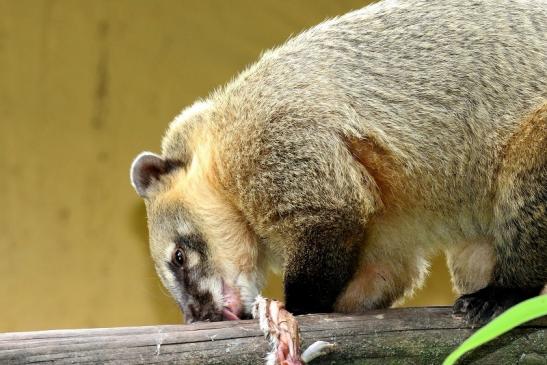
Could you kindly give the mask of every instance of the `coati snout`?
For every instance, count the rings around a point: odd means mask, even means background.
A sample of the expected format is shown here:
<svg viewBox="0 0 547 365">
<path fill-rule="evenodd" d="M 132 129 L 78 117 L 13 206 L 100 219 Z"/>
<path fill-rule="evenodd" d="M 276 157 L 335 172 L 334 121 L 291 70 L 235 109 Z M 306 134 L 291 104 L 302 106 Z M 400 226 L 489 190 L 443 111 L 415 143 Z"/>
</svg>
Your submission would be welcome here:
<svg viewBox="0 0 547 365">
<path fill-rule="evenodd" d="M 151 153 L 141 153 L 134 162 L 131 169 L 131 180 L 137 192 L 144 198 L 147 210 L 151 253 L 154 260 L 156 270 L 163 284 L 169 291 L 184 313 L 187 322 L 204 321 L 232 320 L 249 317 L 251 312 L 243 307 L 241 297 L 242 290 L 238 285 L 248 286 L 245 273 L 240 272 L 228 262 L 218 265 L 204 236 L 188 211 L 185 207 L 184 191 L 178 191 L 181 186 L 176 179 L 184 179 L 187 166 L 178 161 L 169 161 Z M 246 296 L 255 296 L 255 290 Z"/>
</svg>

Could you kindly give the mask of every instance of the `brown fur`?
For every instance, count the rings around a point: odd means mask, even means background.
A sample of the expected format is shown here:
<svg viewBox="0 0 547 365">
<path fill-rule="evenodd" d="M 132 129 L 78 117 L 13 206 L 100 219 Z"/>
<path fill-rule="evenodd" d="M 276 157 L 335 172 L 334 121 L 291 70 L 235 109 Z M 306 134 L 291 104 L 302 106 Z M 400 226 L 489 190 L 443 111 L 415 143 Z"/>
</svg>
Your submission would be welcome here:
<svg viewBox="0 0 547 365">
<path fill-rule="evenodd" d="M 211 292 L 211 311 L 223 309 L 223 285 L 234 286 L 248 311 L 269 267 L 284 273 L 287 309 L 302 313 L 337 310 L 353 312 L 390 305 L 420 286 L 427 274 L 429 257 L 442 250 L 447 253 L 455 287 L 464 294 L 486 285 L 496 287 L 482 292 L 496 299 L 521 286 L 519 300 L 547 282 L 546 201 L 546 114 L 544 34 L 538 24 L 545 24 L 546 12 L 533 1 L 480 0 L 469 7 L 455 0 L 437 2 L 410 0 L 403 2 L 382 2 L 325 22 L 269 52 L 230 83 L 189 108 L 174 120 L 163 139 L 161 156 L 145 153 L 137 158 L 132 169 L 132 183 L 147 203 L 153 257 L 162 280 L 181 304 L 186 295 L 164 264 L 170 261 L 176 243 L 198 235 L 208 248 L 202 258 L 194 247 L 181 245 L 195 267 L 207 268 L 203 277 L 193 277 L 195 293 Z M 541 105 L 531 116 L 523 119 L 523 113 Z M 166 168 L 168 161 L 177 161 L 174 170 Z M 219 313 L 196 313 L 201 318 Z M 487 32 L 500 26 L 500 32 Z"/>
<path fill-rule="evenodd" d="M 494 233 L 494 244 L 498 260 L 494 272 L 495 280 L 503 285 L 516 286 L 541 286 L 546 282 L 547 273 L 547 210 L 547 103 L 544 103 L 523 119 L 504 145 L 502 162 L 498 171 L 494 210 L 494 222 L 496 226 Z"/>
<path fill-rule="evenodd" d="M 365 175 L 369 175 L 374 183 L 378 190 L 373 189 L 376 199 L 389 208 L 393 208 L 394 204 L 401 204 L 401 197 L 405 196 L 401 183 L 404 179 L 400 166 L 390 152 L 380 144 L 369 137 L 364 139 L 348 138 L 345 141 L 349 150 L 354 157 L 363 167 Z"/>
</svg>

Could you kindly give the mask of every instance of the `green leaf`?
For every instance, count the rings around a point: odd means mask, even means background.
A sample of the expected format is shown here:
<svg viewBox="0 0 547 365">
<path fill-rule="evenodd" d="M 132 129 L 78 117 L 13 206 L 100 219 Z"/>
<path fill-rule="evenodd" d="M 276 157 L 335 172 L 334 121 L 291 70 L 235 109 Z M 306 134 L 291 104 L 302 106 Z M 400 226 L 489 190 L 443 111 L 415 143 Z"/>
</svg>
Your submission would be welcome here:
<svg viewBox="0 0 547 365">
<path fill-rule="evenodd" d="M 522 302 L 510 308 L 476 332 L 465 341 L 444 360 L 443 365 L 454 365 L 458 359 L 467 352 L 480 346 L 485 343 L 490 341 L 499 336 L 520 325 L 533 319 L 547 315 L 547 295 L 542 295 Z"/>
</svg>

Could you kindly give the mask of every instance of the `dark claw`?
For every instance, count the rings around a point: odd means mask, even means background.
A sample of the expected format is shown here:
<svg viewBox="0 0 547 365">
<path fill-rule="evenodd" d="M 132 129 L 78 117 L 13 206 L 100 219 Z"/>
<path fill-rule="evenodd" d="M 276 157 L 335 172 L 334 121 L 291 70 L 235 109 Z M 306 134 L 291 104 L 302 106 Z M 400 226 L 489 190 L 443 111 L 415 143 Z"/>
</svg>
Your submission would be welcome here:
<svg viewBox="0 0 547 365">
<path fill-rule="evenodd" d="M 453 306 L 453 313 L 457 315 L 462 315 L 467 322 L 472 325 L 483 325 L 517 303 L 532 297 L 538 295 L 542 288 L 507 288 L 501 287 L 489 286 L 473 293 L 464 295 L 457 299 Z"/>
</svg>

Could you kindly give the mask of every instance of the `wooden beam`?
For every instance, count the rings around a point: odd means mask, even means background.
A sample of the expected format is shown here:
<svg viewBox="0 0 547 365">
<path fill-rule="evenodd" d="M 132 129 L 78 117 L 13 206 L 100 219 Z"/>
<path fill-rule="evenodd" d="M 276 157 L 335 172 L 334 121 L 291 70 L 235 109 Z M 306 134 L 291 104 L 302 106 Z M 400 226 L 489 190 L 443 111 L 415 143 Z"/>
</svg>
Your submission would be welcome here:
<svg viewBox="0 0 547 365">
<path fill-rule="evenodd" d="M 259 329 L 256 321 L 246 320 L 230 322 L 198 323 L 194 324 L 100 329 L 86 329 L 9 333 L 0 334 L 0 364 L 55 363 L 147 364 L 168 363 L 189 365 L 194 364 L 262 364 L 269 347 Z M 337 343 L 337 348 L 335 352 L 313 361 L 312 364 L 439 364 L 456 346 L 473 333 L 472 329 L 459 318 L 452 316 L 449 308 L 441 307 L 424 308 L 404 308 L 370 312 L 362 315 L 345 315 L 335 314 L 298 316 L 305 348 L 314 341 L 323 340 Z M 473 352 L 464 358 L 464 363 L 489 364 L 547 364 L 547 316 L 514 330 Z"/>
</svg>

